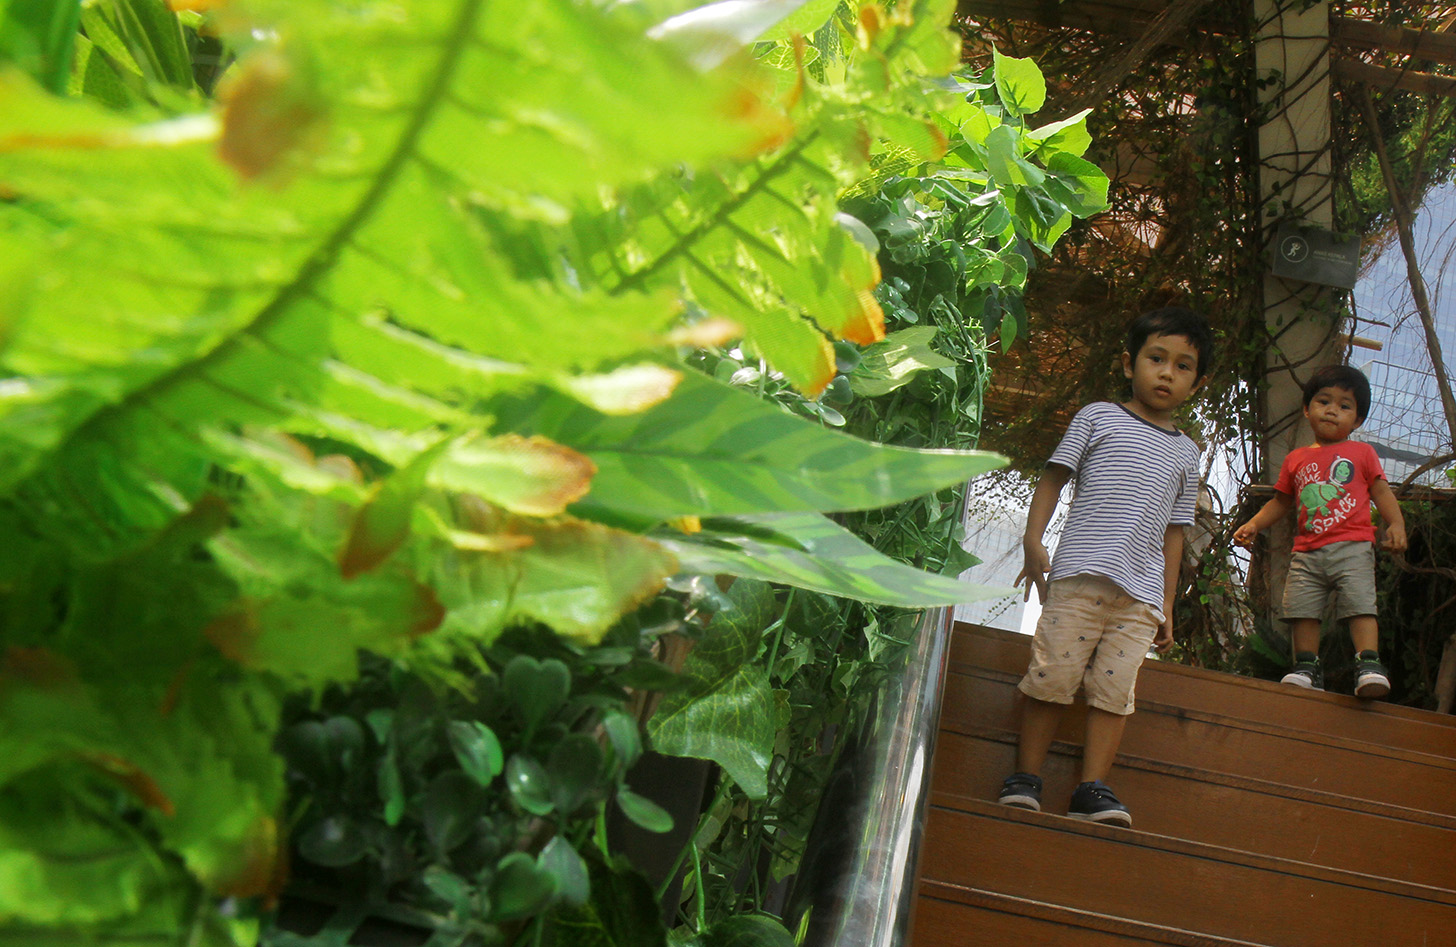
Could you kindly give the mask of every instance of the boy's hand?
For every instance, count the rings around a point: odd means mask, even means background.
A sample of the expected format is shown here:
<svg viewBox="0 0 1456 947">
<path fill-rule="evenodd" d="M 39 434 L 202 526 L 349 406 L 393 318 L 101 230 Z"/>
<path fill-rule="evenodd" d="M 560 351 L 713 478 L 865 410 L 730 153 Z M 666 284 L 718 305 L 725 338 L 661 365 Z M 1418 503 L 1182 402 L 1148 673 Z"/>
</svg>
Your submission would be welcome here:
<svg viewBox="0 0 1456 947">
<path fill-rule="evenodd" d="M 1248 521 L 1243 524 L 1237 529 L 1233 535 L 1233 542 L 1236 544 L 1245 548 L 1252 548 L 1255 539 L 1258 531 L 1252 528 L 1252 521 Z"/>
<path fill-rule="evenodd" d="M 1391 552 L 1402 552 L 1407 549 L 1408 541 L 1403 524 L 1391 524 L 1386 527 L 1384 538 L 1381 543 L 1381 548 Z"/>
<path fill-rule="evenodd" d="M 1032 587 L 1036 588 L 1040 602 L 1045 604 L 1047 597 L 1047 585 L 1046 576 L 1050 569 L 1050 557 L 1043 543 L 1029 538 L 1024 541 L 1024 566 L 1012 585 L 1020 586 L 1024 579 L 1026 583 L 1023 601 L 1029 601 Z"/>
<path fill-rule="evenodd" d="M 1164 652 L 1174 643 L 1172 623 L 1172 617 L 1167 617 L 1159 626 L 1152 643 L 1153 649 L 1160 653 Z"/>
</svg>

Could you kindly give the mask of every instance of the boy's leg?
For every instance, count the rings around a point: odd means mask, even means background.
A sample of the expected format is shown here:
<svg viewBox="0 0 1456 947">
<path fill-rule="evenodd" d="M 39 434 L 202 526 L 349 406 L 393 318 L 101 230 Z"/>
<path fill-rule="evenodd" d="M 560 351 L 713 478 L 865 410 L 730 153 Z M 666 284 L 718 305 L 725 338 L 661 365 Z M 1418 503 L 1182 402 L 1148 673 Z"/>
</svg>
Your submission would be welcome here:
<svg viewBox="0 0 1456 947">
<path fill-rule="evenodd" d="M 1386 697 L 1391 689 L 1388 674 L 1378 657 L 1378 622 L 1375 615 L 1356 615 L 1349 619 L 1350 634 L 1356 654 L 1354 696 L 1367 699 L 1378 699 Z"/>
<path fill-rule="evenodd" d="M 1292 620 L 1290 630 L 1293 647 L 1296 654 L 1305 653 L 1318 654 L 1321 624 L 1318 619 L 1301 618 Z M 1352 636 L 1354 627 L 1352 620 Z"/>
<path fill-rule="evenodd" d="M 1134 711 L 1136 678 L 1161 621 L 1155 608 L 1121 593 L 1111 605 L 1100 641 L 1084 676 L 1084 686 L 1087 702 L 1081 780 L 1074 791 L 1068 810 L 1068 816 L 1112 825 L 1131 826 L 1132 818 L 1128 807 L 1121 802 L 1106 783 L 1120 745 L 1128 716 Z"/>
<path fill-rule="evenodd" d="M 1378 651 L 1378 622 L 1375 615 L 1360 615 L 1349 618 L 1349 631 L 1355 652 L 1372 651 Z"/>
<path fill-rule="evenodd" d="M 1052 582 L 1048 601 L 1042 610 L 1031 645 L 1031 658 L 1027 672 L 1018 685 L 1023 701 L 1017 766 L 1024 773 L 1038 775 L 1066 706 L 1072 702 L 1097 643 L 1097 633 L 1110 581 L 1087 576 L 1078 576 Z"/>
<path fill-rule="evenodd" d="M 1081 782 L 1104 781 L 1110 772 L 1124 732 L 1127 716 L 1113 713 L 1090 706 L 1087 711 Z"/>
<path fill-rule="evenodd" d="M 1002 804 L 1039 811 L 1042 782 L 1040 774 L 1063 714 L 1079 687 L 1083 671 L 1097 640 L 1088 617 L 1102 606 L 1097 580 L 1080 576 L 1053 581 L 1033 638 L 1028 672 L 1017 686 L 1023 697 L 1017 756 L 1017 770 L 1005 779 L 998 798 Z"/>
<path fill-rule="evenodd" d="M 1329 596 L 1338 591 L 1326 569 L 1329 552 L 1327 548 L 1293 552 L 1288 570 L 1282 605 L 1282 617 L 1289 625 L 1294 657 L 1294 664 L 1279 682 L 1314 690 L 1323 690 L 1323 672 L 1318 659 L 1322 615 L 1325 611 Z"/>
<path fill-rule="evenodd" d="M 1279 682 L 1313 690 L 1323 690 L 1323 672 L 1318 659 L 1321 624 L 1320 620 L 1309 618 L 1290 619 L 1290 633 L 1294 654 L 1294 663 L 1290 671 L 1283 676 Z"/>
<path fill-rule="evenodd" d="M 1004 780 L 997 799 L 1000 804 L 1040 812 L 1042 784 L 1041 770 L 1061 719 L 1064 705 L 1039 700 L 1023 694 L 1021 702 L 1021 720 L 1017 750 L 1017 770 Z"/>
<path fill-rule="evenodd" d="M 1023 703 L 1021 725 L 1017 753 L 1017 768 L 1019 772 L 1039 776 L 1065 709 L 1064 705 L 1026 697 Z"/>
<path fill-rule="evenodd" d="M 1358 697 L 1368 699 L 1385 698 L 1390 692 L 1389 676 L 1378 657 L 1379 637 L 1376 610 L 1375 564 L 1373 543 L 1332 543 L 1335 563 L 1332 567 L 1337 579 L 1336 616 L 1348 620 L 1350 636 L 1356 652 L 1354 693 Z"/>
</svg>

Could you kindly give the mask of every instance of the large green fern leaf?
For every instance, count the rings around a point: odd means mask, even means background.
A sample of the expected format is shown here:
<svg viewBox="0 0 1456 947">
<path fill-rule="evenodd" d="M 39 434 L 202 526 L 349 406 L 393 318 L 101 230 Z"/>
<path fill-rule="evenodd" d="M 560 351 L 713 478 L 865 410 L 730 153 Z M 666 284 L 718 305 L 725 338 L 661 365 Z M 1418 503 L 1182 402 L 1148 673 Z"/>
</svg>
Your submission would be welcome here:
<svg viewBox="0 0 1456 947">
<path fill-rule="evenodd" d="M 147 148 L 162 132 L 133 129 L 85 104 L 51 100 L 7 79 L 0 181 L 20 198 L 7 212 L 27 223 L 10 238 L 10 254 L 46 262 L 29 298 L 45 300 L 11 335 L 4 365 L 19 377 L 0 407 L 1 480 L 56 533 L 97 554 L 124 547 L 172 518 L 197 496 L 218 444 L 197 439 L 199 428 L 293 420 L 302 429 L 320 411 L 398 430 L 449 427 L 471 406 L 530 372 L 545 376 L 611 362 L 660 344 L 676 306 L 662 294 L 621 297 L 518 282 L 500 268 L 472 217 L 481 195 L 532 195 L 540 212 L 563 213 L 555 201 L 649 174 L 664 163 L 740 150 L 758 133 L 751 123 L 725 121 L 724 108 L 742 94 L 729 77 L 696 75 L 634 27 L 587 5 L 547 2 L 506 23 L 500 6 L 466 2 L 363 15 L 326 5 L 291 5 L 276 28 L 307 49 L 291 61 L 261 52 L 236 80 L 225 122 L 282 150 L 294 142 L 268 118 L 274 112 L 317 125 L 315 153 L 280 150 L 261 171 L 272 185 L 240 185 L 202 142 Z M 460 387 L 430 397 L 384 381 L 408 357 L 423 388 L 447 376 Z M 652 79 L 627 95 L 611 78 L 629 73 Z M 347 358 L 348 372 L 330 367 L 338 353 Z M 160 174 L 167 188 L 138 186 Z M 571 62 L 568 77 L 551 70 Z"/>
</svg>

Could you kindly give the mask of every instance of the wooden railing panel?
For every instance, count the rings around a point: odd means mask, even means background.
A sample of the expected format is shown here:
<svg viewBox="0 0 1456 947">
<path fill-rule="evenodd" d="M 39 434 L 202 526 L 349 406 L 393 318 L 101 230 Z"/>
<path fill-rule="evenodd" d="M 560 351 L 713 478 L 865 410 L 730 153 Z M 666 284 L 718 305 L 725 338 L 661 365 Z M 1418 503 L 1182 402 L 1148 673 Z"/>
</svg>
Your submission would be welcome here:
<svg viewBox="0 0 1456 947">
<path fill-rule="evenodd" d="M 962 809 L 931 806 L 921 867 L 923 880 L 991 891 L 1115 917 L 1133 918 L 1148 924 L 1285 947 L 1448 943 L 1456 926 L 1456 894 L 1328 870 L 1114 828 L 1091 826 L 1045 815 L 1010 812 L 992 803 L 973 803 Z"/>
<path fill-rule="evenodd" d="M 1151 761 L 1121 757 L 1114 771 L 1113 786 L 1133 811 L 1135 830 L 1440 888 L 1456 885 L 1456 819 L 1415 810 L 1384 807 L 1375 812 L 1363 801 L 1274 784 L 1170 767 Z M 1013 741 L 945 732 L 938 746 L 933 790 L 937 799 L 953 796 L 986 801 L 994 799 L 1001 781 L 1015 759 Z M 1064 813 L 1076 776 L 1078 758 L 1061 747 L 1049 756 L 1045 774 L 1044 811 Z"/>
<path fill-rule="evenodd" d="M 1301 729 L 1456 759 L 1456 715 L 1440 715 L 1379 701 L 1361 701 L 1349 695 L 1301 693 L 1286 685 L 1151 660 L 1142 665 L 1137 686 L 1140 698 L 1174 704 L 1183 708 L 1266 723 L 1289 725 L 1296 720 Z M 951 670 L 979 667 L 1021 677 L 1027 666 L 1030 640 L 1028 636 L 958 623 L 951 645 Z"/>
<path fill-rule="evenodd" d="M 1166 928 L 1090 912 L 1073 911 L 1059 906 L 1008 897 L 994 893 L 931 882 L 923 886 L 913 929 L 913 942 L 938 947 L 1000 947 L 1019 944 L 1041 947 L 1150 947 L 1155 944 L 1176 947 L 1266 947 L 1249 941 L 1209 936 L 1180 929 Z"/>
<path fill-rule="evenodd" d="M 1302 729 L 1210 715 L 1140 697 L 1138 710 L 1129 721 L 1120 748 L 1122 754 L 1188 767 L 1314 789 L 1333 794 L 1456 816 L 1456 760 L 1306 731 Z M 999 732 L 1013 734 L 1018 730 L 1015 681 L 1007 676 L 952 672 L 946 676 L 941 730 L 973 735 Z M 1057 738 L 1080 746 L 1085 709 L 1080 702 L 1069 708 Z"/>
</svg>

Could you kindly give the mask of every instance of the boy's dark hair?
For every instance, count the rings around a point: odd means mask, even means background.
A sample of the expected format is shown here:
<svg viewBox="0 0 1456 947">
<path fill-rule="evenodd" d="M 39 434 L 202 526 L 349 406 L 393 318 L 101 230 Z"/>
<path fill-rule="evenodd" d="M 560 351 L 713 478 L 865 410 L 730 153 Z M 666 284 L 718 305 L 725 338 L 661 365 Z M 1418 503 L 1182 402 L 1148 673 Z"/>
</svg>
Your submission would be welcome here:
<svg viewBox="0 0 1456 947">
<path fill-rule="evenodd" d="M 1332 365 L 1319 368 L 1303 387 L 1303 407 L 1308 408 L 1312 400 L 1320 389 L 1332 387 L 1352 392 L 1356 402 L 1357 421 L 1363 423 L 1367 417 L 1371 402 L 1371 391 L 1368 379 L 1361 371 L 1349 365 Z"/>
<path fill-rule="evenodd" d="M 1211 329 L 1204 315 L 1184 307 L 1170 306 L 1149 311 L 1137 317 L 1128 327 L 1126 351 L 1135 360 L 1142 347 L 1150 336 L 1161 335 L 1184 336 L 1198 353 L 1198 363 L 1197 374 L 1200 379 L 1207 376 L 1212 354 L 1213 338 Z"/>
</svg>

